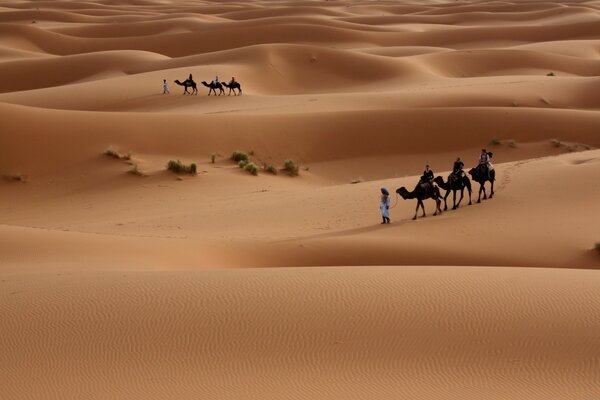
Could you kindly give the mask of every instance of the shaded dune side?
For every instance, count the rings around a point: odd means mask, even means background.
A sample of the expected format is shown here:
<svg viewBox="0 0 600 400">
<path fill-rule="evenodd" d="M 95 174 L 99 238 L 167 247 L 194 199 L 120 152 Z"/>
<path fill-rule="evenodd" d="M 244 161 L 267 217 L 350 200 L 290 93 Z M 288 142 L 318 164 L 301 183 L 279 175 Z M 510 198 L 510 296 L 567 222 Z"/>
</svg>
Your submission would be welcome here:
<svg viewBox="0 0 600 400">
<path fill-rule="evenodd" d="M 600 396 L 600 345 L 596 337 L 600 326 L 599 276 L 591 271 L 414 267 L 329 268 L 155 273 L 51 274 L 3 276 L 0 307 L 3 322 L 0 338 L 3 355 L 0 366 L 4 394 L 12 399 L 40 398 L 55 399 L 126 397 L 131 399 L 198 398 L 227 399 L 274 397 L 288 399 L 409 398 L 434 399 L 576 398 L 589 400 Z"/>
</svg>

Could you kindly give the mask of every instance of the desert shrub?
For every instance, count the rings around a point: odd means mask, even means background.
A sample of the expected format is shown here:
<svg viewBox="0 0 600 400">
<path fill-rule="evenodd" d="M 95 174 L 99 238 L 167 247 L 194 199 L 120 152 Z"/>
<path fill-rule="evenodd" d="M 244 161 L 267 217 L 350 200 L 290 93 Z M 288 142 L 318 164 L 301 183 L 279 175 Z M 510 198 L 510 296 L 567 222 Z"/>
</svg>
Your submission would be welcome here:
<svg viewBox="0 0 600 400">
<path fill-rule="evenodd" d="M 104 155 L 108 155 L 107 156 L 119 159 L 121 158 L 121 155 L 115 150 L 111 148 L 109 148 L 104 151 Z"/>
<path fill-rule="evenodd" d="M 248 156 L 246 153 L 239 151 L 234 151 L 232 154 L 231 159 L 236 162 L 244 161 L 248 162 Z"/>
<path fill-rule="evenodd" d="M 554 72 L 550 72 L 546 75 L 549 76 L 555 76 Z"/>
<path fill-rule="evenodd" d="M 25 175 L 21 174 L 9 174 L 4 176 L 5 179 L 12 182 L 27 182 L 27 178 Z"/>
<path fill-rule="evenodd" d="M 216 153 L 212 153 L 211 156 L 211 163 L 213 164 L 215 163 L 217 154 Z"/>
<path fill-rule="evenodd" d="M 130 151 L 124 154 L 119 153 L 118 151 L 112 148 L 109 148 L 104 151 L 104 154 L 110 157 L 120 159 L 127 160 L 131 160 L 133 153 Z"/>
<path fill-rule="evenodd" d="M 600 241 L 597 241 L 595 244 L 595 248 L 599 253 L 600 251 Z"/>
<path fill-rule="evenodd" d="M 512 104 L 513 107 L 518 107 L 520 105 L 517 101 L 513 101 Z"/>
<path fill-rule="evenodd" d="M 265 171 L 275 175 L 277 175 L 278 172 L 277 169 L 274 165 L 270 164 L 269 164 L 265 166 Z"/>
<path fill-rule="evenodd" d="M 289 159 L 284 161 L 284 165 L 283 169 L 291 175 L 294 176 L 298 175 L 299 171 L 299 167 L 293 160 Z"/>
<path fill-rule="evenodd" d="M 354 179 L 349 183 L 354 184 L 355 184 L 363 182 L 363 179 L 359 177 Z"/>
<path fill-rule="evenodd" d="M 145 175 L 139 168 L 138 164 L 136 163 L 135 165 L 134 163 L 132 167 L 128 172 L 131 174 L 138 176 L 145 176 Z"/>
<path fill-rule="evenodd" d="M 495 137 L 490 141 L 490 145 L 500 145 L 501 143 L 499 139 Z"/>
<path fill-rule="evenodd" d="M 248 161 L 246 160 L 240 160 L 238 163 L 238 167 L 241 168 L 245 168 L 245 167 L 248 163 Z"/>
<path fill-rule="evenodd" d="M 557 148 L 561 146 L 561 144 L 562 144 L 560 140 L 556 139 L 553 139 L 550 141 L 553 146 Z"/>
<path fill-rule="evenodd" d="M 249 172 L 253 175 L 258 175 L 259 168 L 258 167 L 258 166 L 251 162 L 245 165 L 244 169 Z"/>
<path fill-rule="evenodd" d="M 170 160 L 167 165 L 167 169 L 177 173 L 183 173 L 196 174 L 197 172 L 197 167 L 195 163 L 188 165 L 183 164 L 180 160 Z"/>
<path fill-rule="evenodd" d="M 508 146 L 512 148 L 516 148 L 517 146 L 517 144 L 515 140 L 509 140 L 508 142 Z"/>
</svg>

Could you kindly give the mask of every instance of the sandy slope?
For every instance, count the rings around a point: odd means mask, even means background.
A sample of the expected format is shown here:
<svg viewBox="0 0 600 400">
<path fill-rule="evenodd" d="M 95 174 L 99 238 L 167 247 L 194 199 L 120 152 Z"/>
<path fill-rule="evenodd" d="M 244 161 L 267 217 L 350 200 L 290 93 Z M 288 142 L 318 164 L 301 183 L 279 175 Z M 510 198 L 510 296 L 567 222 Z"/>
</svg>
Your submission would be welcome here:
<svg viewBox="0 0 600 400">
<path fill-rule="evenodd" d="M 288 399 L 437 398 L 541 399 L 556 398 L 596 399 L 600 394 L 600 345 L 596 336 L 600 328 L 599 277 L 596 271 L 451 267 L 347 268 L 223 270 L 187 273 L 179 272 L 40 274 L 15 274 L 1 281 L 0 310 L 4 321 L 0 340 L 3 356 L 0 365 L 4 396 L 13 399 L 43 398 L 48 399 L 105 398 L 157 399 L 170 398 L 258 399 L 274 397 Z"/>
<path fill-rule="evenodd" d="M 597 399 L 600 395 L 598 289 L 600 205 L 600 4 L 596 1 L 443 2 L 253 1 L 242 2 L 146 0 L 44 1 L 11 0 L 0 3 L 0 229 L 0 399 L 255 399 L 278 398 L 301 399 Z M 484 145 L 493 151 L 497 175 L 495 198 L 432 217 L 433 201 L 426 201 L 427 218 L 412 221 L 416 201 L 393 200 L 390 225 L 379 225 L 379 188 L 414 187 L 426 162 L 444 177 L 459 155 L 470 168 Z M 300 177 L 247 174 L 228 159 L 233 150 L 252 151 L 252 161 L 280 166 L 289 158 L 301 164 Z M 209 96 L 201 82 L 215 77 L 241 81 L 243 96 Z M 198 176 L 178 176 L 164 169 L 170 159 L 198 163 Z M 199 86 L 199 96 L 183 96 L 173 81 L 192 73 Z M 108 148 L 133 153 L 131 160 L 114 160 L 102 154 Z M 163 78 L 169 80 L 171 95 L 161 95 Z M 127 173 L 136 164 L 145 177 Z"/>
</svg>

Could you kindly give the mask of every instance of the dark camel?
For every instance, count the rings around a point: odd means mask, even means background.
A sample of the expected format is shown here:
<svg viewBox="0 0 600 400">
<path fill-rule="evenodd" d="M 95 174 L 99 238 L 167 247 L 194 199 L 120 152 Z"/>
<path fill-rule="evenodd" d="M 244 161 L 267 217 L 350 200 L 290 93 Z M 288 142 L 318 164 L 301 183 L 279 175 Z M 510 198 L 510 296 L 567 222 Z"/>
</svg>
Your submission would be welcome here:
<svg viewBox="0 0 600 400">
<path fill-rule="evenodd" d="M 479 195 L 477 203 L 481 203 L 481 193 L 483 192 L 484 195 L 483 200 L 487 199 L 487 194 L 485 188 L 485 183 L 490 180 L 491 186 L 491 193 L 489 197 L 490 199 L 494 196 L 494 192 L 495 170 L 492 169 L 488 175 L 487 167 L 484 165 L 480 165 L 476 167 L 471 169 L 469 173 L 472 177 L 472 179 L 480 184 Z"/>
<path fill-rule="evenodd" d="M 464 190 L 466 186 L 469 196 L 469 205 L 472 205 L 471 196 L 472 192 L 470 179 L 466 175 L 458 176 L 454 174 L 450 174 L 446 183 L 442 176 L 437 176 L 434 180 L 438 186 L 446 191 L 444 198 L 445 206 L 444 211 L 448 210 L 447 203 L 447 198 L 452 190 L 453 196 L 453 210 L 458 208 L 464 196 Z M 456 202 L 456 192 L 460 190 L 460 198 L 457 204 Z"/>
<path fill-rule="evenodd" d="M 237 95 L 235 91 L 236 88 L 241 96 L 242 93 L 241 86 L 239 82 L 230 82 L 229 84 L 224 82 L 223 81 L 223 86 L 228 88 L 229 90 L 228 96 L 229 95 L 230 95 L 233 90 L 234 96 Z"/>
<path fill-rule="evenodd" d="M 191 79 L 186 79 L 183 83 L 178 80 L 173 81 L 178 85 L 183 86 L 184 86 L 185 89 L 184 94 L 195 94 L 197 95 L 197 91 L 198 93 L 196 82 Z M 188 91 L 188 87 L 192 87 L 192 92 L 190 93 Z"/>
<path fill-rule="evenodd" d="M 404 199 L 417 199 L 417 205 L 413 219 L 416 220 L 419 207 L 421 207 L 423 212 L 422 217 L 426 217 L 423 200 L 431 198 L 436 201 L 436 212 L 433 214 L 434 216 L 442 212 L 441 207 L 441 197 L 440 193 L 439 188 L 431 183 L 419 183 L 412 192 L 408 192 L 408 190 L 403 186 L 395 191 Z"/>
<path fill-rule="evenodd" d="M 212 82 L 209 84 L 204 81 L 200 82 L 205 86 L 210 88 L 209 91 L 208 95 L 210 96 L 211 92 L 215 91 L 214 92 L 215 96 L 217 95 L 216 93 L 216 89 L 218 89 L 220 90 L 219 97 L 221 94 L 225 94 L 225 92 L 222 84 L 220 83 L 216 83 Z"/>
</svg>

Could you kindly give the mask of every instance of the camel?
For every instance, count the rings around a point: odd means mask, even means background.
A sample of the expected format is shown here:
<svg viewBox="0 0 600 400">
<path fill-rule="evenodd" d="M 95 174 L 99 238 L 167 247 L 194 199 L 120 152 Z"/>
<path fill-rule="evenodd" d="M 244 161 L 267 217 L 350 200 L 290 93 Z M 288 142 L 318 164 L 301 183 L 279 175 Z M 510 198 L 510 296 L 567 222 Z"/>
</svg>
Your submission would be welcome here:
<svg viewBox="0 0 600 400">
<path fill-rule="evenodd" d="M 218 89 L 220 90 L 219 97 L 221 94 L 225 94 L 222 84 L 219 82 L 220 83 L 215 83 L 211 81 L 211 83 L 209 84 L 204 81 L 200 82 L 205 86 L 210 88 L 209 91 L 208 95 L 210 96 L 211 92 L 215 91 L 214 92 L 215 96 L 217 95 L 216 93 L 216 89 Z"/>
<path fill-rule="evenodd" d="M 471 176 L 472 174 L 472 179 L 480 184 L 479 195 L 477 203 L 481 203 L 481 196 L 482 190 L 484 195 L 483 200 L 487 199 L 487 194 L 485 188 L 485 182 L 490 181 L 491 185 L 491 193 L 489 197 L 490 199 L 494 196 L 494 192 L 495 170 L 490 170 L 488 175 L 486 167 L 482 165 L 480 165 L 468 171 Z"/>
<path fill-rule="evenodd" d="M 431 183 L 427 182 L 422 184 L 418 183 L 413 191 L 409 192 L 404 186 L 396 190 L 396 194 L 397 193 L 401 195 L 403 199 L 417 199 L 417 205 L 414 217 L 411 219 L 416 220 L 419 207 L 421 207 L 423 212 L 422 217 L 426 217 L 423 200 L 430 198 L 436 201 L 436 210 L 434 216 L 442 212 L 441 207 L 441 197 L 440 193 L 439 188 Z"/>
<path fill-rule="evenodd" d="M 472 205 L 471 196 L 472 192 L 470 179 L 465 175 L 459 177 L 453 174 L 449 174 L 447 182 L 444 182 L 443 176 L 438 176 L 433 180 L 438 186 L 446 191 L 444 198 L 445 206 L 444 211 L 448 210 L 447 203 L 447 198 L 452 190 L 453 196 L 453 210 L 458 208 L 464 196 L 464 188 L 466 187 L 468 191 L 469 197 L 469 205 Z M 457 205 L 456 200 L 456 192 L 460 189 L 460 198 Z"/>
<path fill-rule="evenodd" d="M 235 91 L 237 88 L 240 96 L 242 93 L 241 86 L 239 82 L 230 82 L 229 84 L 224 82 L 222 84 L 229 89 L 229 91 L 228 95 L 230 95 L 233 90 L 234 96 L 237 95 Z"/>
<path fill-rule="evenodd" d="M 184 94 L 195 94 L 197 95 L 197 91 L 198 93 L 196 82 L 191 79 L 186 79 L 183 83 L 178 80 L 173 81 L 178 85 L 183 86 L 184 86 L 185 89 Z M 192 92 L 190 93 L 188 91 L 188 87 L 192 87 Z"/>
</svg>

